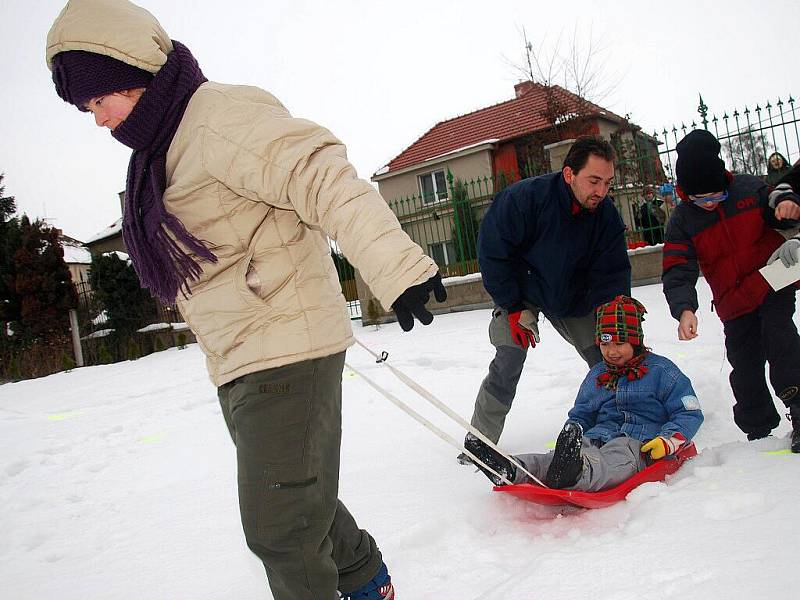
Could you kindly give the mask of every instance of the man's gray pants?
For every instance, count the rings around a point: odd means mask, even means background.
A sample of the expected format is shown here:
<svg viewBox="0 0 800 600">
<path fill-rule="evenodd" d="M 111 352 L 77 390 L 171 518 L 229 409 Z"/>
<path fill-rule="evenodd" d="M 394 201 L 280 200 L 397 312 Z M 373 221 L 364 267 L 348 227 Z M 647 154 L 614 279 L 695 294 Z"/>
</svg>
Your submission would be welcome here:
<svg viewBox="0 0 800 600">
<path fill-rule="evenodd" d="M 519 347 L 513 340 L 508 319 L 508 311 L 499 307 L 495 307 L 489 327 L 489 338 L 496 351 L 495 356 L 489 366 L 489 371 L 481 385 L 476 398 L 471 424 L 491 440 L 496 443 L 501 435 L 507 415 L 511 408 L 528 351 Z M 595 342 L 596 320 L 593 310 L 587 316 L 559 319 L 545 316 L 563 338 L 572 345 L 590 368 L 602 359 L 602 354 Z M 536 314 L 540 311 L 528 304 L 527 308 Z M 539 348 L 533 352 L 542 352 Z"/>
<path fill-rule="evenodd" d="M 345 357 L 343 353 L 245 375 L 220 387 L 218 393 L 223 414 L 237 450 L 240 513 L 248 546 L 263 562 L 274 598 L 278 600 L 333 600 L 339 596 L 335 591 L 350 592 L 359 588 L 375 576 L 382 563 L 381 554 L 373 538 L 358 526 L 338 496 L 341 431 L 341 381 Z"/>
<path fill-rule="evenodd" d="M 646 467 L 648 463 L 640 451 L 642 443 L 638 440 L 625 436 L 621 436 L 613 439 L 599 448 L 591 443 L 587 437 L 583 438 L 581 451 L 584 461 L 584 468 L 576 484 L 565 489 L 593 492 L 597 492 L 619 485 Z M 553 451 L 546 454 L 534 454 L 514 455 L 515 459 L 540 481 L 544 480 L 553 457 Z M 518 469 L 514 483 L 530 482 L 528 476 Z"/>
</svg>

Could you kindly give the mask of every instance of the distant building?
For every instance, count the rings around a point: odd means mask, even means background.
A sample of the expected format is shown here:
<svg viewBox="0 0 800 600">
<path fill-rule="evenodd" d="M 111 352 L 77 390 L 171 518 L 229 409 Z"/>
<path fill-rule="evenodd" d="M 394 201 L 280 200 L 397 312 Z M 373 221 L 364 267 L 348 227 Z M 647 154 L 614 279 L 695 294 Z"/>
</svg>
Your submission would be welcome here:
<svg viewBox="0 0 800 600">
<path fill-rule="evenodd" d="M 88 248 L 80 241 L 60 233 L 59 240 L 64 252 L 64 260 L 69 269 L 72 280 L 74 284 L 88 283 L 88 273 L 91 262 L 91 254 Z"/>
<path fill-rule="evenodd" d="M 87 240 L 86 245 L 92 254 L 101 254 L 113 251 L 127 252 L 122 236 L 122 216 L 113 223 Z M 119 196 L 121 211 L 124 212 L 124 191 L 120 191 Z"/>
</svg>

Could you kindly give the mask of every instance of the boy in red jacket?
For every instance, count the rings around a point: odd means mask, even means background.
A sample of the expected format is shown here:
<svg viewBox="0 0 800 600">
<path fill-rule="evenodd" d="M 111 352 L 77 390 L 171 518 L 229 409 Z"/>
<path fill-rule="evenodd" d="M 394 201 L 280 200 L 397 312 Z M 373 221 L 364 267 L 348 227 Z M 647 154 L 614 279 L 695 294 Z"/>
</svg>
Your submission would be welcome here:
<svg viewBox="0 0 800 600">
<path fill-rule="evenodd" d="M 770 364 L 770 381 L 774 390 L 787 407 L 793 424 L 792 452 L 800 452 L 800 340 L 793 321 L 796 288 L 792 286 L 774 292 L 758 270 L 779 254 L 785 239 L 773 228 L 785 229 L 795 225 L 800 215 L 800 196 L 786 195 L 774 206 L 769 203 L 769 187 L 758 178 L 750 175 L 731 175 L 719 156 L 720 143 L 706 130 L 694 130 L 677 143 L 677 192 L 681 202 L 672 213 L 667 229 L 663 260 L 663 289 L 672 315 L 679 321 L 678 336 L 680 340 L 690 340 L 698 336 L 696 281 L 701 270 L 713 292 L 712 308 L 723 322 L 727 357 L 732 367 L 730 381 L 735 400 L 733 411 L 736 424 L 752 440 L 767 436 L 781 421 L 766 383 L 765 362 Z"/>
</svg>

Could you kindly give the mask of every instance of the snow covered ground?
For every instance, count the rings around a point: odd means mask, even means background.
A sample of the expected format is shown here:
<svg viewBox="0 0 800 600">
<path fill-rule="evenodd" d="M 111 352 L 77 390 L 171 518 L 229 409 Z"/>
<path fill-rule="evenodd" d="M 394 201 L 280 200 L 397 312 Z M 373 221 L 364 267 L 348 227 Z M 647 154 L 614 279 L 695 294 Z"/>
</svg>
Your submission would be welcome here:
<svg viewBox="0 0 800 600">
<path fill-rule="evenodd" d="M 799 579 L 796 563 L 800 548 L 800 456 L 787 455 L 789 423 L 783 422 L 774 437 L 748 444 L 733 423 L 720 323 L 708 310 L 711 294 L 701 280 L 700 338 L 678 343 L 675 323 L 669 316 L 659 286 L 636 288 L 633 293 L 650 309 L 645 325 L 646 343 L 678 363 L 692 379 L 707 418 L 696 439 L 701 454 L 668 481 L 640 486 L 626 501 L 606 509 L 557 511 L 493 493 L 485 477 L 455 462 L 456 451 L 410 418 L 350 371 L 346 371 L 341 496 L 362 526 L 370 530 L 381 546 L 401 600 L 515 598 L 617 600 L 657 598 L 750 599 L 794 597 Z M 197 345 L 181 350 L 172 349 L 131 362 L 87 368 L 0 387 L 0 598 L 11 600 L 162 599 L 252 600 L 270 598 L 261 566 L 245 547 L 238 519 L 234 452 Z M 404 335 L 396 324 L 375 328 L 355 327 L 357 337 L 376 351 L 388 350 L 390 361 L 468 419 L 477 389 L 493 353 L 486 336 L 489 310 L 437 316 L 433 324 Z M 532 351 L 500 446 L 511 452 L 543 450 L 555 439 L 586 368 L 548 323 L 543 324 L 541 346 Z M 462 440 L 463 433 L 357 346 L 348 351 L 348 362 Z"/>
</svg>

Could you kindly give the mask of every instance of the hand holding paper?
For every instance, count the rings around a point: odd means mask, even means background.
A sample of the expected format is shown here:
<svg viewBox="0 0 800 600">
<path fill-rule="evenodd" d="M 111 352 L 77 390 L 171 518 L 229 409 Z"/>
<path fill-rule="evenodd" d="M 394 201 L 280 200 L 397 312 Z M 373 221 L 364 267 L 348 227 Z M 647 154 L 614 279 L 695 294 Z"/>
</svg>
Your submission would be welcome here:
<svg viewBox="0 0 800 600">
<path fill-rule="evenodd" d="M 800 237 L 796 236 L 787 240 L 771 255 L 767 262 L 767 265 L 759 270 L 764 277 L 773 289 L 777 291 L 799 280 L 800 280 Z"/>
</svg>

